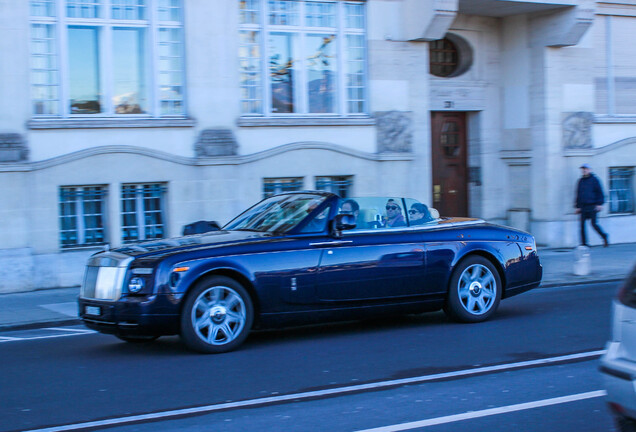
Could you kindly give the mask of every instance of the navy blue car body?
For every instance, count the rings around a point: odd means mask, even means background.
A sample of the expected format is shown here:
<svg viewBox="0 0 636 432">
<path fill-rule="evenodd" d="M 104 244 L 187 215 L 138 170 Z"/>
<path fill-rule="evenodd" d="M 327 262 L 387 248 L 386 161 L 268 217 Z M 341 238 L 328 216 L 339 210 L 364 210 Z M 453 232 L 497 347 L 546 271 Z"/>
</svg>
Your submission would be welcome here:
<svg viewBox="0 0 636 432">
<path fill-rule="evenodd" d="M 528 233 L 474 219 L 438 218 L 419 226 L 410 222 L 390 229 L 367 226 L 342 212 L 342 199 L 326 192 L 300 192 L 281 195 L 287 200 L 261 204 L 262 212 L 257 209 L 218 231 L 166 240 L 130 245 L 96 254 L 89 259 L 79 301 L 79 314 L 88 327 L 131 341 L 150 339 L 163 335 L 180 334 L 191 348 L 205 352 L 223 352 L 239 346 L 252 328 L 266 328 L 321 321 L 365 318 L 381 313 L 414 313 L 444 309 L 459 321 L 476 322 L 490 317 L 500 300 L 539 286 L 542 270 L 533 237 Z M 259 216 L 277 206 L 288 212 L 288 218 L 271 222 Z M 240 228 L 246 226 L 262 226 L 264 230 Z M 400 210 L 406 210 L 407 203 L 398 201 Z M 317 220 L 318 229 L 307 229 Z"/>
</svg>

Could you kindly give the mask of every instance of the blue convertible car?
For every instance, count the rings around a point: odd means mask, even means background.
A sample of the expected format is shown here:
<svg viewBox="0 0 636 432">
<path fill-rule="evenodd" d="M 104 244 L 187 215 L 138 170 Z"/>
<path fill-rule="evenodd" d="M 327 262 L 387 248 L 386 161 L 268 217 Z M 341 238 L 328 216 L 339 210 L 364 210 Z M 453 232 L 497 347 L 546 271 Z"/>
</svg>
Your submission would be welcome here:
<svg viewBox="0 0 636 432">
<path fill-rule="evenodd" d="M 470 323 L 486 320 L 495 313 L 500 300 L 536 287 L 541 283 L 542 271 L 533 236 L 525 232 L 468 218 L 439 218 L 436 212 L 415 200 L 396 197 L 342 199 L 332 193 L 309 191 L 281 194 L 265 199 L 241 214 L 220 230 L 172 239 L 130 245 L 93 255 L 88 261 L 79 301 L 79 314 L 87 326 L 130 342 L 151 340 L 163 335 L 179 334 L 187 346 L 199 352 L 216 353 L 232 350 L 241 344 L 252 329 L 321 321 L 360 319 L 384 313 L 416 313 L 443 309 L 453 320 Z"/>
</svg>

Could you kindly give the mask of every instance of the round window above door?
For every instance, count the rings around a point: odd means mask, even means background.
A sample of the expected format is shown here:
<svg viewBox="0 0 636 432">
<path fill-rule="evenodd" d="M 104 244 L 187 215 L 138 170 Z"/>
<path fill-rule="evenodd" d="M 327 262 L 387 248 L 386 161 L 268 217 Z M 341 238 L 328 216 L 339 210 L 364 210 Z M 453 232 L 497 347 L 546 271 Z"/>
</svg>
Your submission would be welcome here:
<svg viewBox="0 0 636 432">
<path fill-rule="evenodd" d="M 459 36 L 451 33 L 447 33 L 444 39 L 429 42 L 429 70 L 432 75 L 445 78 L 456 77 L 466 72 L 472 64 L 473 60 L 472 49 L 466 40 Z"/>
</svg>

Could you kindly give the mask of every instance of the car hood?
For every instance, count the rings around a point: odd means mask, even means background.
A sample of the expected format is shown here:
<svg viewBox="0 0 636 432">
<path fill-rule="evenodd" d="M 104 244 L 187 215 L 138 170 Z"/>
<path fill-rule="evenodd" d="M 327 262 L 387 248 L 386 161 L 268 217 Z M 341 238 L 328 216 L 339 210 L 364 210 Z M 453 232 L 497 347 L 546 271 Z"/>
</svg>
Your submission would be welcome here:
<svg viewBox="0 0 636 432">
<path fill-rule="evenodd" d="M 130 244 L 112 250 L 133 257 L 166 255 L 179 252 L 196 249 L 233 245 L 239 243 L 247 243 L 260 242 L 272 239 L 273 235 L 270 233 L 247 231 L 229 231 L 221 230 L 194 235 Z"/>
</svg>

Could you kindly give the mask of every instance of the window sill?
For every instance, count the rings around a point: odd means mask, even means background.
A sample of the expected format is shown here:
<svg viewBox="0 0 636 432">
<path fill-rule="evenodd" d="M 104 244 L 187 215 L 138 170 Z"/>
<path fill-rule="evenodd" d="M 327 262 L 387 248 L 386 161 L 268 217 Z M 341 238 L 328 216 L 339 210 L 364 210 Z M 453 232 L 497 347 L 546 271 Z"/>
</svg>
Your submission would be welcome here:
<svg viewBox="0 0 636 432">
<path fill-rule="evenodd" d="M 60 250 L 62 253 L 67 252 L 94 251 L 104 251 L 106 246 L 105 242 L 104 244 L 96 245 L 80 245 L 64 247 L 60 247 Z"/>
<path fill-rule="evenodd" d="M 608 116 L 610 115 L 596 115 L 594 118 L 594 123 L 599 124 L 625 124 L 636 123 L 636 115 Z"/>
<path fill-rule="evenodd" d="M 295 117 L 275 118 L 269 117 L 265 118 L 261 117 L 240 117 L 237 121 L 238 127 L 263 127 L 300 126 L 375 126 L 376 120 L 371 117 Z"/>
<path fill-rule="evenodd" d="M 179 118 L 144 118 L 124 119 L 102 118 L 104 119 L 88 118 L 58 119 L 33 119 L 27 122 L 28 129 L 86 129 L 109 128 L 154 128 L 177 127 L 195 127 L 196 121 L 191 118 L 181 117 Z"/>
</svg>

